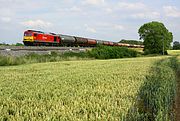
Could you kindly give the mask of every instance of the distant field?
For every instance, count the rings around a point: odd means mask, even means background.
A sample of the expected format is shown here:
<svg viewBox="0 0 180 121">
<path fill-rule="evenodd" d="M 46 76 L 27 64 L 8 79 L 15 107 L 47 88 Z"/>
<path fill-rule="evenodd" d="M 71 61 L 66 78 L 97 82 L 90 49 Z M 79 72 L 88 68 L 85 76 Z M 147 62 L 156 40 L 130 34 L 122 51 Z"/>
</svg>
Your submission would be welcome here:
<svg viewBox="0 0 180 121">
<path fill-rule="evenodd" d="M 143 84 L 145 77 L 154 61 L 162 59 L 159 57 L 153 57 L 147 58 L 120 59 L 114 60 L 101 60 L 79 61 L 75 61 L 47 63 L 33 64 L 9 67 L 1 67 L 0 70 L 1 75 L 0 78 L 0 120 L 32 120 L 44 121 L 47 120 L 68 120 L 75 121 L 79 120 L 83 121 L 88 120 L 121 120 L 120 118 L 128 113 L 129 108 L 134 104 L 139 88 Z"/>
<path fill-rule="evenodd" d="M 168 54 L 171 55 L 180 55 L 180 50 L 168 50 Z"/>
<path fill-rule="evenodd" d="M 143 53 L 143 48 L 130 48 L 128 49 L 136 50 L 138 52 Z"/>
</svg>

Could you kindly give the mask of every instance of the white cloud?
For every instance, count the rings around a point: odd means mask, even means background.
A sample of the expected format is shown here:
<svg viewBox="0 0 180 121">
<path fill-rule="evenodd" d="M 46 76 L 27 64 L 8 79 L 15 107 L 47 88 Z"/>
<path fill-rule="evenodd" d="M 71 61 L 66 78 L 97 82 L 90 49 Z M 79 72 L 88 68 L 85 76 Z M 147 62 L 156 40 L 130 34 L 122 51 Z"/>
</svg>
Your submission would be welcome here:
<svg viewBox="0 0 180 121">
<path fill-rule="evenodd" d="M 9 17 L 4 17 L 0 18 L 1 21 L 5 23 L 7 23 L 11 22 L 11 18 Z"/>
<path fill-rule="evenodd" d="M 54 25 L 52 23 L 41 20 L 30 20 L 26 21 L 21 23 L 21 24 L 27 27 L 32 27 L 36 28 L 40 27 L 41 29 L 41 27 L 46 28 L 52 27 Z"/>
<path fill-rule="evenodd" d="M 78 6 L 74 6 L 68 10 L 72 11 L 70 12 L 82 12 L 81 8 L 77 7 Z"/>
<path fill-rule="evenodd" d="M 95 5 L 101 5 L 105 3 L 105 0 L 86 0 L 82 2 L 84 3 L 82 4 Z"/>
<path fill-rule="evenodd" d="M 119 2 L 118 5 L 118 9 L 129 10 L 146 10 L 147 6 L 144 4 L 139 2 L 137 3 L 121 2 Z"/>
<path fill-rule="evenodd" d="M 114 10 L 110 8 L 106 8 L 105 11 L 108 13 L 112 13 L 113 11 Z"/>
<path fill-rule="evenodd" d="M 87 32 L 96 33 L 97 33 L 96 29 L 89 26 L 90 25 L 85 24 L 84 26 L 85 26 Z"/>
<path fill-rule="evenodd" d="M 117 31 L 118 30 L 124 30 L 126 28 L 124 26 L 119 24 L 105 23 L 100 23 L 99 22 L 98 27 L 108 29 Z"/>
<path fill-rule="evenodd" d="M 156 19 L 160 17 L 160 13 L 156 12 L 146 11 L 148 12 L 136 13 L 131 15 L 131 17 L 138 19 Z"/>
<path fill-rule="evenodd" d="M 124 30 L 124 27 L 121 25 L 113 25 L 113 28 L 116 30 Z"/>
<path fill-rule="evenodd" d="M 76 13 L 84 13 L 81 8 L 76 6 L 72 6 L 71 8 L 60 8 L 56 10 L 59 12 L 61 12 L 62 15 L 62 13 L 67 14 L 65 13 L 69 12 L 73 13 L 71 12 Z"/>
<path fill-rule="evenodd" d="M 173 6 L 164 6 L 163 8 L 166 16 L 171 17 L 176 17 L 174 18 L 180 17 L 180 11 L 177 7 Z"/>
</svg>

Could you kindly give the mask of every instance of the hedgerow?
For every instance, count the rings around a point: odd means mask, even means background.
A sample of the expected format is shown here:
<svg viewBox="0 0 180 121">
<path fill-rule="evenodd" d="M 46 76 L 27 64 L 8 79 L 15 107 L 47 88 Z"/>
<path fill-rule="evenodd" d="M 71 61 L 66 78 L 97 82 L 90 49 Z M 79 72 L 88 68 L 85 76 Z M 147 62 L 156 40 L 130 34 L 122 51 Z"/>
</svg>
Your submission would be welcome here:
<svg viewBox="0 0 180 121">
<path fill-rule="evenodd" d="M 47 62 L 51 62 L 71 60 L 89 59 L 107 59 L 124 58 L 135 57 L 137 56 L 137 52 L 133 50 L 129 50 L 128 48 L 114 47 L 102 46 L 98 46 L 98 47 L 88 51 L 84 52 L 67 52 L 62 54 L 55 52 L 51 52 L 50 54 L 40 55 L 35 53 L 31 53 L 31 54 L 20 57 L 4 56 L 0 56 L 0 66 L 17 65 L 28 63 L 36 63 Z"/>
<path fill-rule="evenodd" d="M 119 47 L 103 46 L 99 46 L 99 47 L 92 49 L 93 50 L 88 52 L 90 57 L 93 57 L 97 59 L 108 59 L 123 58 L 136 57 L 137 55 L 137 51 L 129 49 L 125 47 Z"/>
</svg>

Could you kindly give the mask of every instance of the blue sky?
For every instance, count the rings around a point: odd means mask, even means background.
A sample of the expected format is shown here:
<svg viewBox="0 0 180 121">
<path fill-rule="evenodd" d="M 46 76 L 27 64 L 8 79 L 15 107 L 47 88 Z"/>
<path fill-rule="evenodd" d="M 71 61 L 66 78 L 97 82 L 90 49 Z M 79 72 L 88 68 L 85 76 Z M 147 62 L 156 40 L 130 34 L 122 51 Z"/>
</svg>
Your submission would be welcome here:
<svg viewBox="0 0 180 121">
<path fill-rule="evenodd" d="M 28 29 L 32 29 L 39 30 L 47 32 L 52 32 L 62 34 L 66 34 L 106 40 L 114 41 L 118 41 L 122 39 L 139 39 L 138 32 L 139 27 L 145 23 L 153 21 L 158 21 L 163 22 L 169 31 L 173 32 L 174 37 L 174 41 L 179 40 L 180 42 L 180 1 L 178 0 L 118 0 L 28 0 L 0 0 L 0 42 L 13 43 L 22 42 L 23 36 L 23 32 Z"/>
</svg>

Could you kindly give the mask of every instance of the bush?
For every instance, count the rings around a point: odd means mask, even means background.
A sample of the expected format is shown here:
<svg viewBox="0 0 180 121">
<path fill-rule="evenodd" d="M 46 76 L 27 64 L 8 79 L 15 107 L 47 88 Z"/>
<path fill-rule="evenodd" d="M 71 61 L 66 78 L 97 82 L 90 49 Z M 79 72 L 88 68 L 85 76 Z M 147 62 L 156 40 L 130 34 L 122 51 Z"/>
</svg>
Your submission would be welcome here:
<svg viewBox="0 0 180 121">
<path fill-rule="evenodd" d="M 0 66 L 16 65 L 28 63 L 34 63 L 49 62 L 53 62 L 65 60 L 76 60 L 89 58 L 104 59 L 125 58 L 123 57 L 135 57 L 137 56 L 137 52 L 133 50 L 130 50 L 127 48 L 103 46 L 99 46 L 99 47 L 92 49 L 92 51 L 82 52 L 77 53 L 75 52 L 68 52 L 61 54 L 60 54 L 56 52 L 52 52 L 49 54 L 41 55 L 34 53 L 29 54 L 22 57 L 15 57 L 7 56 L 9 57 L 1 56 L 0 57 Z"/>
<path fill-rule="evenodd" d="M 119 47 L 103 46 L 99 46 L 99 47 L 92 49 L 93 50 L 88 52 L 89 57 L 93 57 L 97 59 L 110 59 L 121 58 L 128 57 L 126 58 L 133 57 L 137 57 L 137 52 L 133 50 L 131 50 L 125 47 Z"/>
</svg>

